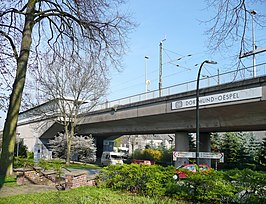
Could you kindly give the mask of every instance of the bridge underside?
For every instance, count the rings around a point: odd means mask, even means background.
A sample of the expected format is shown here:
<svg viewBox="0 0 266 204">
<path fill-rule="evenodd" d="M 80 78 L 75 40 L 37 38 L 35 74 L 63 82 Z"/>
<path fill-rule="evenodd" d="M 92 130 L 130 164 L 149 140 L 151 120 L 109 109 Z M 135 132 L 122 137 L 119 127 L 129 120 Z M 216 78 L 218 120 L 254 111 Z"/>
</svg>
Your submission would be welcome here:
<svg viewBox="0 0 266 204">
<path fill-rule="evenodd" d="M 56 134 L 57 136 L 57 133 L 64 131 L 64 129 L 63 125 L 55 122 L 56 123 L 54 123 L 39 137 L 40 141 L 42 141 L 43 144 L 47 145 L 50 139 L 53 139 Z M 93 137 L 95 141 L 96 149 L 97 147 L 96 156 L 98 158 L 100 158 L 103 151 L 103 141 L 107 139 L 114 139 L 118 137 L 112 138 L 108 137 L 110 136 L 104 135 L 100 136 L 98 135 L 97 137 L 93 136 Z M 86 135 L 90 135 L 88 134 L 83 134 Z M 121 136 L 120 134 L 119 136 Z"/>
</svg>

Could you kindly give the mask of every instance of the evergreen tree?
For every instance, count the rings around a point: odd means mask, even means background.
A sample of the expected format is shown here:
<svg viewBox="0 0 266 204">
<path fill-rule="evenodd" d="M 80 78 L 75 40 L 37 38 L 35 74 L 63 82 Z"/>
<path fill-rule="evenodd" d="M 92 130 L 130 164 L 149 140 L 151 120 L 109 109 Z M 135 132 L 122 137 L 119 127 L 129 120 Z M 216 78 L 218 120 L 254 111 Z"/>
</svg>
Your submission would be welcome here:
<svg viewBox="0 0 266 204">
<path fill-rule="evenodd" d="M 262 165 L 266 166 L 266 139 L 265 137 L 260 145 L 259 150 L 259 156 L 258 160 L 259 158 L 259 163 Z"/>
<path fill-rule="evenodd" d="M 239 167 L 243 168 L 247 165 L 253 164 L 254 165 L 258 159 L 258 154 L 259 148 L 258 142 L 255 138 L 253 134 L 254 133 L 244 132 L 230 132 L 223 135 L 221 143 L 217 142 L 212 145 L 212 147 L 217 149 L 220 145 L 221 151 L 222 152 L 224 152 L 225 162 L 226 164 L 230 163 L 234 163 Z M 212 137 L 217 139 L 217 134 Z"/>
<path fill-rule="evenodd" d="M 246 132 L 244 133 L 239 133 L 241 140 L 242 145 L 241 146 L 238 158 L 239 162 L 241 165 L 245 165 L 256 164 L 258 160 L 258 156 L 259 148 L 258 142 L 255 138 L 253 134 L 254 133 Z"/>
<path fill-rule="evenodd" d="M 238 134 L 239 133 L 231 132 L 227 132 L 229 133 L 225 133 L 223 136 L 221 147 L 221 150 L 224 154 L 224 158 L 225 164 L 227 164 L 233 162 L 238 162 L 238 155 L 240 151 L 241 147 L 241 140 Z"/>
<path fill-rule="evenodd" d="M 238 133 L 237 134 L 239 138 L 240 146 L 239 152 L 237 156 L 237 160 L 239 165 L 242 166 L 245 164 L 249 163 L 251 161 L 251 157 L 249 153 L 249 139 L 250 141 L 249 135 L 245 133 L 240 132 Z"/>
<path fill-rule="evenodd" d="M 194 135 L 190 133 L 189 135 L 188 133 L 189 147 L 189 151 L 194 152 L 195 152 L 196 148 L 195 139 L 193 136 Z"/>
<path fill-rule="evenodd" d="M 222 136 L 221 134 L 217 133 L 211 133 L 210 138 L 211 136 L 211 151 L 214 152 L 221 152 Z"/>
<path fill-rule="evenodd" d="M 253 133 L 248 133 L 248 140 L 249 138 L 248 145 L 248 150 L 250 158 L 250 163 L 258 163 L 259 152 L 260 148 L 260 144 L 256 138 L 255 138 Z"/>
<path fill-rule="evenodd" d="M 16 142 L 15 145 L 15 146 L 14 150 L 16 157 L 18 153 L 18 156 L 23 157 L 25 157 L 23 158 L 27 157 L 27 151 L 28 149 L 26 145 L 24 145 L 24 141 L 22 140 L 20 140 Z"/>
</svg>

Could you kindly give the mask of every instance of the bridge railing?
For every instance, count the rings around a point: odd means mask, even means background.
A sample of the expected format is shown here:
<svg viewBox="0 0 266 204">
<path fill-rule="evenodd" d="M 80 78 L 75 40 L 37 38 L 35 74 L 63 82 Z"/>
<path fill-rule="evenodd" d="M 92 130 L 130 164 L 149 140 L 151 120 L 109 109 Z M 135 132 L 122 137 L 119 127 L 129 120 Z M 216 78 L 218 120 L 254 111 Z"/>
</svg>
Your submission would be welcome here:
<svg viewBox="0 0 266 204">
<path fill-rule="evenodd" d="M 202 75 L 200 82 L 200 88 L 205 88 L 227 83 L 253 78 L 253 74 L 252 69 L 254 67 L 246 67 L 237 70 L 231 71 L 226 72 L 210 76 Z M 79 111 L 82 113 L 95 111 L 108 108 L 114 108 L 118 106 L 147 100 L 156 98 L 160 97 L 159 89 L 158 90 L 150 91 L 146 93 L 143 93 L 123 98 L 111 101 L 107 101 L 89 109 L 86 105 Z M 163 88 L 161 91 L 161 96 L 166 96 L 191 91 L 196 89 L 196 80 L 194 80 Z M 256 75 L 257 77 L 266 75 L 266 63 L 256 65 L 257 70 Z"/>
</svg>

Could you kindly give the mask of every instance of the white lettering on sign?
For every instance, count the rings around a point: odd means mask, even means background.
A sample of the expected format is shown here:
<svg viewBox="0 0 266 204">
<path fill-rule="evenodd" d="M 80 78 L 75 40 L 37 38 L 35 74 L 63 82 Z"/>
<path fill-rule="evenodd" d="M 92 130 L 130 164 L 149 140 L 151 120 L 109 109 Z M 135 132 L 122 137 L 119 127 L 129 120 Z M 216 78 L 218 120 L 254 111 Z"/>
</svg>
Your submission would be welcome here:
<svg viewBox="0 0 266 204">
<path fill-rule="evenodd" d="M 221 161 L 219 162 L 224 162 L 224 153 L 216 152 L 199 152 L 199 158 L 211 159 L 215 159 Z M 176 161 L 177 158 L 196 158 L 196 152 L 180 152 L 174 151 L 173 154 L 173 161 Z"/>
<path fill-rule="evenodd" d="M 223 157 L 223 153 L 215 152 L 199 152 L 199 158 L 214 159 L 221 159 Z"/>
<path fill-rule="evenodd" d="M 196 157 L 196 153 L 194 152 L 178 152 L 174 151 L 173 153 L 173 157 L 174 159 L 179 158 L 195 158 Z"/>
<path fill-rule="evenodd" d="M 199 100 L 199 105 L 207 105 L 221 103 L 236 101 L 240 101 L 241 100 L 258 98 L 262 97 L 262 87 L 256 87 L 258 88 L 253 88 L 235 91 L 212 95 L 200 97 Z M 196 98 L 192 98 L 192 99 L 179 100 L 179 101 L 172 102 L 171 107 L 172 111 L 173 110 L 192 107 L 196 106 Z"/>
</svg>

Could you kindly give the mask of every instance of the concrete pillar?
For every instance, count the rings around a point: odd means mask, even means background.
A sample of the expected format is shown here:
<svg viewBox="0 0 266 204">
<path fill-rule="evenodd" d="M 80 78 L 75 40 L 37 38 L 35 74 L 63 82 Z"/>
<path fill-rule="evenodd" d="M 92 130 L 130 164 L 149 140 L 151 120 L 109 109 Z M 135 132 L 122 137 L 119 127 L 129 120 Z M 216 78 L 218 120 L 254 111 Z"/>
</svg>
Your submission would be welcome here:
<svg viewBox="0 0 266 204">
<path fill-rule="evenodd" d="M 189 150 L 189 144 L 188 133 L 186 132 L 176 132 L 175 135 L 175 151 L 180 152 L 188 152 Z M 175 162 L 175 167 L 177 167 L 183 164 L 188 163 L 189 163 L 189 159 L 187 158 L 177 158 L 177 160 Z"/>
<path fill-rule="evenodd" d="M 97 137 L 93 137 L 95 140 L 96 150 L 97 148 L 96 153 L 96 158 L 99 159 L 100 159 L 103 151 L 103 140 L 107 137 L 103 137 L 99 136 Z"/>
<path fill-rule="evenodd" d="M 201 132 L 200 134 L 199 141 L 200 142 L 199 147 L 199 151 L 202 152 L 211 152 L 211 146 L 210 133 L 205 133 Z M 210 166 L 211 166 L 211 159 L 200 159 L 200 164 L 206 164 Z"/>
</svg>

